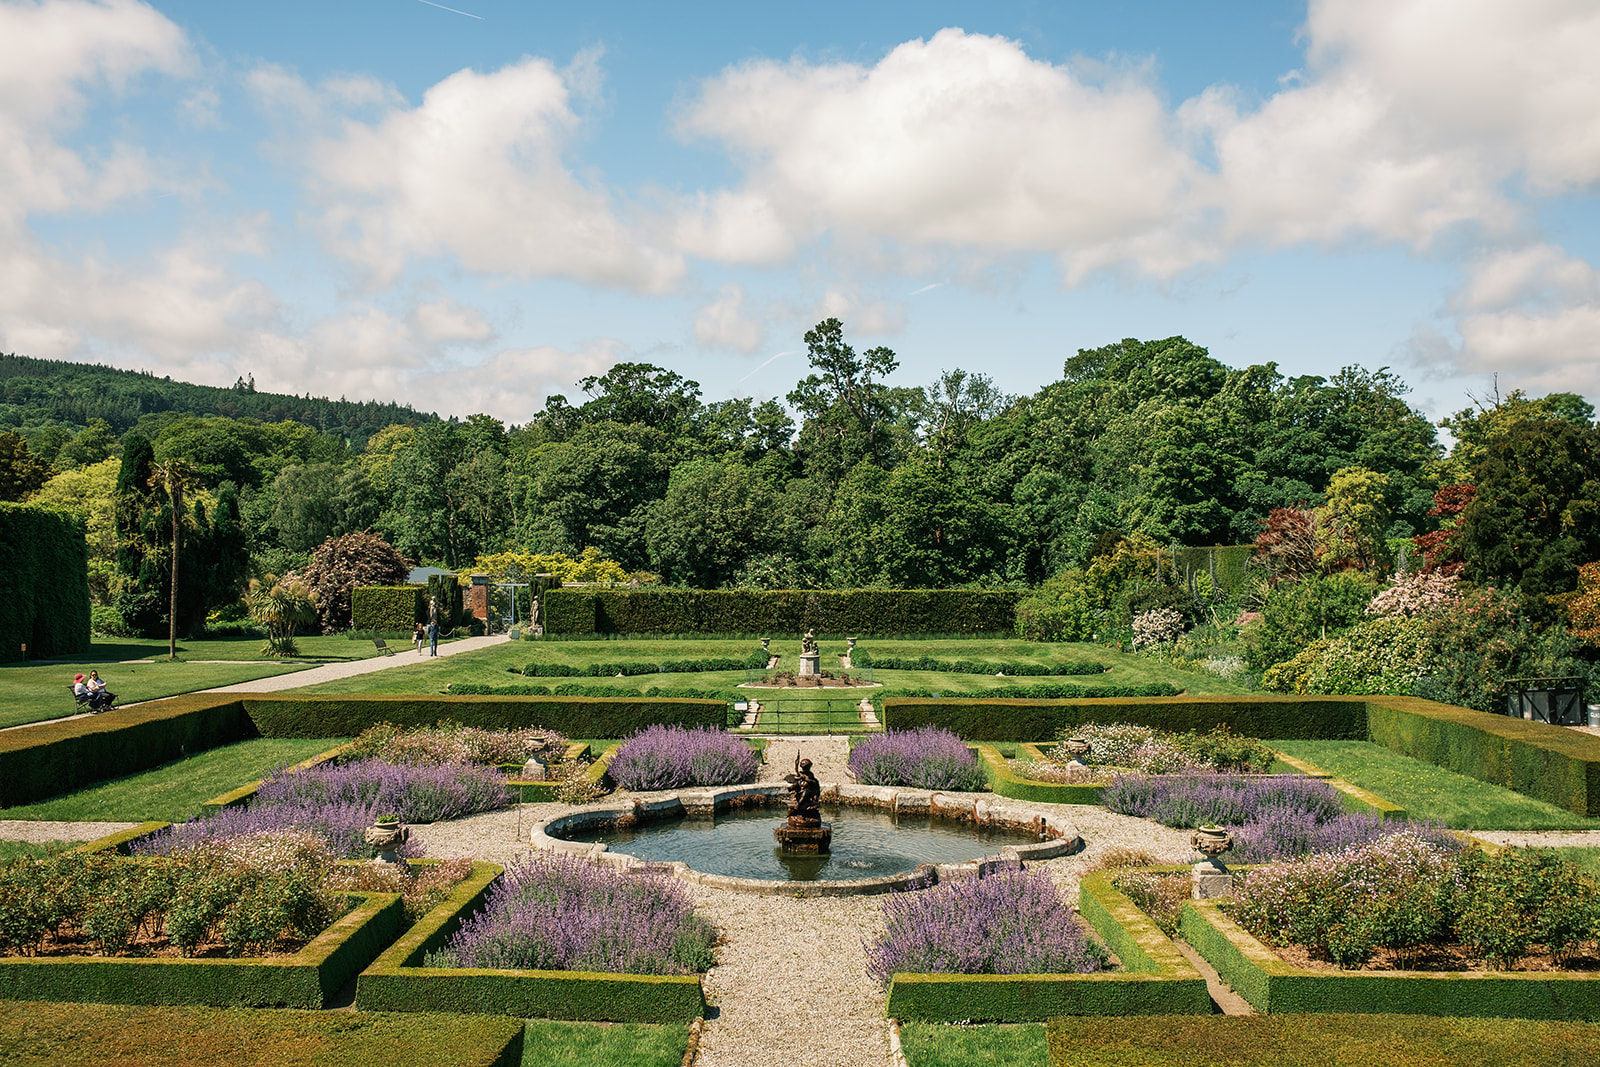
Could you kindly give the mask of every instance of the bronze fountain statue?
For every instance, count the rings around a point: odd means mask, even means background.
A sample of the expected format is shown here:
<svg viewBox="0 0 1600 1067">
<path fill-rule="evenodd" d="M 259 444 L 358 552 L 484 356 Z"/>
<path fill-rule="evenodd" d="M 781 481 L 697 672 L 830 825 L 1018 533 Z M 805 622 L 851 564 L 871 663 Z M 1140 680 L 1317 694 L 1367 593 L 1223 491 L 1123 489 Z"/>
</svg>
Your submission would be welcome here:
<svg viewBox="0 0 1600 1067">
<path fill-rule="evenodd" d="M 831 825 L 822 822 L 820 810 L 821 785 L 811 770 L 811 761 L 800 759 L 797 751 L 794 772 L 784 777 L 789 784 L 791 798 L 788 805 L 788 818 L 786 824 L 773 830 L 782 852 L 817 855 L 828 853 L 831 840 Z"/>
</svg>

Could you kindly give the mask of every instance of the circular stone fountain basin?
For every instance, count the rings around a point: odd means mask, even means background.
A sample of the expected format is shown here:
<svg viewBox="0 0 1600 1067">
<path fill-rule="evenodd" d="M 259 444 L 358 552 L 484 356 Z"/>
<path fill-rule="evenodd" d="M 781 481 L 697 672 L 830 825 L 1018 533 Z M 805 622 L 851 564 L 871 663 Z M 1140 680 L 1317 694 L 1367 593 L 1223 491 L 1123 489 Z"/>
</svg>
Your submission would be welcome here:
<svg viewBox="0 0 1600 1067">
<path fill-rule="evenodd" d="M 1056 816 L 1029 805 L 989 799 L 980 795 L 855 786 L 832 786 L 824 790 L 824 817 L 833 827 L 832 851 L 826 856 L 782 855 L 771 831 L 785 822 L 787 791 L 781 784 L 683 792 L 668 797 L 582 810 L 539 823 L 531 835 L 535 846 L 578 853 L 625 866 L 645 865 L 666 868 L 685 880 L 740 891 L 765 894 L 846 895 L 922 887 L 943 880 L 978 875 L 983 868 L 1016 867 L 1025 859 L 1041 859 L 1076 851 L 1083 843 L 1075 830 Z"/>
</svg>

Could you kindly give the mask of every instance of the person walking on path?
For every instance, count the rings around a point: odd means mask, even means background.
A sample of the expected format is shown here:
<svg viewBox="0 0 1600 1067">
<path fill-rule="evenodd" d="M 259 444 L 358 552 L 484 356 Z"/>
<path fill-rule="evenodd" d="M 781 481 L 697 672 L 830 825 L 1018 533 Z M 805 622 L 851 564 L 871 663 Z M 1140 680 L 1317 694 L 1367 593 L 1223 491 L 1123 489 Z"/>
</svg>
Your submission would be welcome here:
<svg viewBox="0 0 1600 1067">
<path fill-rule="evenodd" d="M 430 621 L 427 631 L 430 649 L 430 656 L 438 656 L 437 648 L 438 642 L 439 629 L 437 621 Z"/>
<path fill-rule="evenodd" d="M 421 654 L 425 642 L 426 634 L 424 626 L 420 622 L 415 625 L 414 632 L 412 636 L 414 649 L 417 654 Z"/>
</svg>

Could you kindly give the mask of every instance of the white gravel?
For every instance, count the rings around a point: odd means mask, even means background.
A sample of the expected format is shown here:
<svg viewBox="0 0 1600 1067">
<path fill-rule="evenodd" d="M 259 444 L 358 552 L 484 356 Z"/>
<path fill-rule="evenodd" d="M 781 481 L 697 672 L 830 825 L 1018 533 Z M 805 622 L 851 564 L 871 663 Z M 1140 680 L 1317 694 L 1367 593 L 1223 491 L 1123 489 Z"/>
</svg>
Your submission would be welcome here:
<svg viewBox="0 0 1600 1067">
<path fill-rule="evenodd" d="M 53 841 L 89 841 L 135 827 L 139 823 L 121 822 L 53 822 L 10 820 L 0 820 L 0 840 L 45 843 Z"/>
</svg>

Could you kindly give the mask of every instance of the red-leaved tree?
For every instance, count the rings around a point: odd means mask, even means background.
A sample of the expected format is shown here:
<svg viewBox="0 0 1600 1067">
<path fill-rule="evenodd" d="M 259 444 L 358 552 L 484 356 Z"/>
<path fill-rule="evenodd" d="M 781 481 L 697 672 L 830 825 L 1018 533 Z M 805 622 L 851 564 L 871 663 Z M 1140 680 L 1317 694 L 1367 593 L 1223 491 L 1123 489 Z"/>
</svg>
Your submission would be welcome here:
<svg viewBox="0 0 1600 1067">
<path fill-rule="evenodd" d="M 395 585 L 405 582 L 411 566 L 390 544 L 368 530 L 330 538 L 313 550 L 310 563 L 300 577 L 315 591 L 318 618 L 323 634 L 336 633 L 351 626 L 351 590 L 358 585 Z"/>
</svg>

